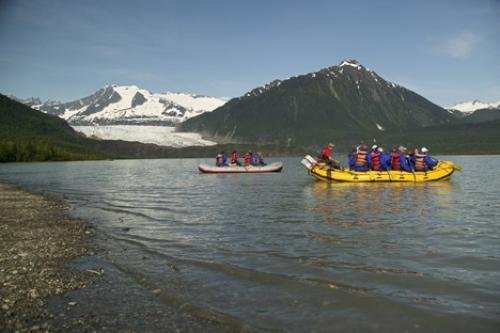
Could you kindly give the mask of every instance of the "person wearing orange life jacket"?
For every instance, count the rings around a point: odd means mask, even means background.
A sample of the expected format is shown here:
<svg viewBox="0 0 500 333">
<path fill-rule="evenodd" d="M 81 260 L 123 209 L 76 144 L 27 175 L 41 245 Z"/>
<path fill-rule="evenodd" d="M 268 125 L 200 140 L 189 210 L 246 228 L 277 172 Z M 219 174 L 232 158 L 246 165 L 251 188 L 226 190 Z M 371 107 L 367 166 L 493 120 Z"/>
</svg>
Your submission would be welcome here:
<svg viewBox="0 0 500 333">
<path fill-rule="evenodd" d="M 354 164 L 354 170 L 357 171 L 368 171 L 371 161 L 370 155 L 367 150 L 367 147 L 364 143 L 358 150 L 356 156 Z"/>
<path fill-rule="evenodd" d="M 375 143 L 372 147 L 372 149 L 369 155 L 370 157 L 371 162 L 370 164 L 371 170 L 377 171 L 381 171 L 382 169 L 381 154 L 378 150 L 378 147 Z"/>
<path fill-rule="evenodd" d="M 428 149 L 426 147 L 422 147 L 419 152 L 418 150 L 413 157 L 413 161 L 415 168 L 416 171 L 426 171 L 431 170 L 437 165 L 438 161 L 434 159 L 429 156 L 427 156 Z"/>
<path fill-rule="evenodd" d="M 239 160 L 238 159 L 238 154 L 236 150 L 234 150 L 231 155 L 231 165 L 234 165 L 241 166 L 241 164 Z"/>
</svg>

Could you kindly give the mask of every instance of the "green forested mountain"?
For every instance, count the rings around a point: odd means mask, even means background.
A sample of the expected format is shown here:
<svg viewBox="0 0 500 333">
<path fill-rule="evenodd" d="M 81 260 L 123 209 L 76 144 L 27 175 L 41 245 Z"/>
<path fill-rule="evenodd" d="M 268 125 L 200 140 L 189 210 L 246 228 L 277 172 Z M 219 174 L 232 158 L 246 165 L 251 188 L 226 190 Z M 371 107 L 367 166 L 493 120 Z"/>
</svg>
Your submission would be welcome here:
<svg viewBox="0 0 500 333">
<path fill-rule="evenodd" d="M 48 115 L 30 108 L 5 96 L 0 94 L 0 161 L 58 160 L 89 159 L 96 159 L 108 157 L 105 153 L 97 150 L 90 145 L 87 140 L 78 134 L 63 120 L 55 116 Z"/>
<path fill-rule="evenodd" d="M 500 109 L 480 109 L 473 112 L 469 115 L 463 116 L 465 117 L 461 117 L 461 122 L 468 123 L 480 123 L 498 120 L 500 120 Z"/>
<path fill-rule="evenodd" d="M 225 142 L 261 142 L 278 144 L 307 146 L 323 143 L 329 140 L 350 140 L 362 136 L 378 136 L 396 129 L 421 128 L 452 123 L 454 118 L 449 112 L 407 89 L 387 81 L 353 60 L 345 60 L 341 64 L 309 74 L 291 78 L 283 81 L 275 81 L 263 87 L 255 89 L 241 97 L 233 99 L 217 110 L 190 119 L 180 125 L 180 131 L 198 131 L 206 137 Z"/>
<path fill-rule="evenodd" d="M 408 147 L 426 147 L 431 148 L 433 154 L 500 154 L 500 118 L 499 120 L 477 123 L 455 123 L 447 125 L 435 126 L 397 131 L 389 132 L 385 133 L 377 138 L 377 142 L 388 147 L 393 144 L 402 144 Z"/>
</svg>

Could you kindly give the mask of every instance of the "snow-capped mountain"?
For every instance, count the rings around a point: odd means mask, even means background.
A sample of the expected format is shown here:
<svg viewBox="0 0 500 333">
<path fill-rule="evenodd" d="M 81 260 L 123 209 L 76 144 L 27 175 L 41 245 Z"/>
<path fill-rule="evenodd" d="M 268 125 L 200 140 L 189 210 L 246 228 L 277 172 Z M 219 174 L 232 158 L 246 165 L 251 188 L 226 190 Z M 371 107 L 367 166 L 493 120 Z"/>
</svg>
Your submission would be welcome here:
<svg viewBox="0 0 500 333">
<path fill-rule="evenodd" d="M 43 112 L 56 115 L 66 120 L 72 125 L 174 125 L 199 114 L 211 111 L 223 105 L 225 101 L 219 98 L 181 93 L 166 92 L 162 93 L 152 93 L 135 85 L 127 86 L 110 85 L 102 88 L 95 93 L 91 95 L 75 101 L 65 103 L 50 101 L 43 103 L 36 99 L 30 99 L 28 105 Z"/>
<path fill-rule="evenodd" d="M 475 100 L 467 102 L 462 102 L 455 105 L 447 108 L 450 112 L 457 111 L 467 114 L 473 113 L 474 111 L 484 109 L 499 109 L 500 107 L 500 101 L 499 101 L 492 103 L 485 103 L 478 100 Z"/>
<path fill-rule="evenodd" d="M 314 72 L 296 76 L 283 80 L 276 80 L 252 90 L 240 97 L 234 98 L 213 112 L 189 119 L 178 126 L 180 130 L 202 133 L 204 137 L 219 142 L 238 142 L 277 143 L 289 146 L 293 144 L 308 146 L 320 145 L 335 139 L 342 140 L 346 137 L 378 137 L 384 132 L 392 133 L 396 131 L 442 125 L 451 123 L 454 119 L 446 110 L 404 87 L 384 79 L 375 72 L 352 59 L 346 59 L 335 65 Z"/>
</svg>

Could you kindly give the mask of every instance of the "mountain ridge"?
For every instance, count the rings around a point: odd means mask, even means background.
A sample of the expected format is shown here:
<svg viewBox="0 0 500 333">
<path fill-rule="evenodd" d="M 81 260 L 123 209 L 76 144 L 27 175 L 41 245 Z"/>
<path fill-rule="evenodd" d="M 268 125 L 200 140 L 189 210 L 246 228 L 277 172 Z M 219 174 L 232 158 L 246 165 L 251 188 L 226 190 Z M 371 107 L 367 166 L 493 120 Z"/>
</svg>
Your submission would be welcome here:
<svg viewBox="0 0 500 333">
<path fill-rule="evenodd" d="M 455 119 L 449 112 L 419 95 L 401 86 L 384 79 L 375 72 L 365 67 L 355 60 L 347 59 L 335 65 L 310 73 L 294 76 L 288 79 L 272 81 L 262 87 L 258 87 L 237 98 L 232 99 L 222 106 L 212 112 L 189 119 L 178 125 L 179 131 L 193 131 L 201 133 L 207 138 L 219 142 L 245 142 L 310 145 L 325 141 L 333 136 L 341 139 L 350 135 L 354 137 L 361 133 L 379 134 L 384 131 L 393 129 L 442 125 L 450 123 Z"/>
<path fill-rule="evenodd" d="M 472 101 L 460 102 L 452 106 L 446 108 L 451 111 L 457 111 L 469 114 L 475 111 L 483 109 L 500 109 L 500 101 L 488 103 L 483 102 L 479 100 L 476 99 Z"/>
<path fill-rule="evenodd" d="M 134 85 L 118 85 L 114 84 L 104 86 L 92 94 L 77 100 L 68 102 L 50 101 L 42 102 L 39 98 L 33 97 L 25 99 L 20 99 L 12 95 L 8 96 L 28 106 L 46 113 L 56 115 L 66 120 L 72 125 L 167 125 L 172 126 L 189 118 L 205 112 L 209 112 L 224 104 L 226 100 L 202 95 L 170 92 L 154 93 Z"/>
</svg>

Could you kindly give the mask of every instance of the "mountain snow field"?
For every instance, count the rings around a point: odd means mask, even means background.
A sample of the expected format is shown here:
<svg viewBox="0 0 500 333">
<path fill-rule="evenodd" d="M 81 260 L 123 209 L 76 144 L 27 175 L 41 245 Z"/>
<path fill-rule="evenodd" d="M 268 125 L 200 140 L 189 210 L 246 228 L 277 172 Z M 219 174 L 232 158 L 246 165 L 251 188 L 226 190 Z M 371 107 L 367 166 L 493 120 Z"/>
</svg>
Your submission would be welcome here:
<svg viewBox="0 0 500 333">
<path fill-rule="evenodd" d="M 484 109 L 496 109 L 500 108 L 500 101 L 499 101 L 492 103 L 486 103 L 476 100 L 472 100 L 474 101 L 462 102 L 457 104 L 453 106 L 446 108 L 449 110 L 454 110 L 459 111 L 465 113 L 471 113 L 477 110 Z"/>
<path fill-rule="evenodd" d="M 161 93 L 153 93 L 133 85 L 124 86 L 118 85 L 109 85 L 100 89 L 93 94 L 71 102 L 42 101 L 38 98 L 31 98 L 19 101 L 33 108 L 49 114 L 56 115 L 65 120 L 76 130 L 90 137 L 93 136 L 100 139 L 134 141 L 174 147 L 201 146 L 215 145 L 215 142 L 203 140 L 199 134 L 193 133 L 176 133 L 174 125 L 205 112 L 210 112 L 225 104 L 225 100 L 213 97 L 184 93 L 165 92 Z"/>
<path fill-rule="evenodd" d="M 215 145 L 215 142 L 202 139 L 200 134 L 194 133 L 179 133 L 175 132 L 175 127 L 167 126 L 124 125 L 111 125 L 109 126 L 72 126 L 75 130 L 84 134 L 89 137 L 95 137 L 106 140 L 113 140 L 136 141 L 144 143 L 150 143 L 165 146 L 177 147 L 198 146 L 206 146 Z"/>
<path fill-rule="evenodd" d="M 26 104 L 45 113 L 56 115 L 66 120 L 71 125 L 164 125 L 171 126 L 203 113 L 212 111 L 226 103 L 224 99 L 193 94 L 168 92 L 160 93 L 153 93 L 133 85 L 126 86 L 110 85 L 100 89 L 92 95 L 70 102 L 58 102 L 52 101 L 42 102 L 36 98 L 26 99 Z"/>
</svg>

